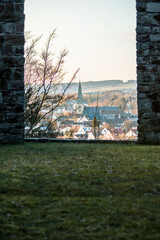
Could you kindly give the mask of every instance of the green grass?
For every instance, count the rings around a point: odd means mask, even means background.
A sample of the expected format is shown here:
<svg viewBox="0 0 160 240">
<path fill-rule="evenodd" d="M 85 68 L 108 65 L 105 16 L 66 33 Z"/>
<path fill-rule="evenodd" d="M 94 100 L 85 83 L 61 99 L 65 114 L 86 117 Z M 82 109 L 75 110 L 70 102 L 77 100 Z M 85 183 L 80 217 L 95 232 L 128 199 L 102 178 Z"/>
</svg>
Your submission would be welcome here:
<svg viewBox="0 0 160 240">
<path fill-rule="evenodd" d="M 43 144 L 27 143 L 23 145 L 0 145 L 0 240 L 7 240 L 34 240 L 101 240 L 148 239 L 153 240 L 155 239 L 160 240 L 160 146 L 145 146 L 133 144 L 97 144 L 49 143 Z"/>
</svg>

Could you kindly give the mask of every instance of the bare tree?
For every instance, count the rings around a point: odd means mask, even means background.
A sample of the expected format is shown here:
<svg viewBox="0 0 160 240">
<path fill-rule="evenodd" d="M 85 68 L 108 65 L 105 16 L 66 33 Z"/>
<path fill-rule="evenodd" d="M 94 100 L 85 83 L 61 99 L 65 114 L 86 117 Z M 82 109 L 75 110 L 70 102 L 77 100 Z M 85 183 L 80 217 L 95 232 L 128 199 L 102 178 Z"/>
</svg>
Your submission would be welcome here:
<svg viewBox="0 0 160 240">
<path fill-rule="evenodd" d="M 76 77 L 76 75 L 79 69 L 74 73 L 68 84 L 64 86 L 62 83 L 64 79 L 65 74 L 64 67 L 64 60 L 68 53 L 65 49 L 61 51 L 57 60 L 55 60 L 55 54 L 52 50 L 52 43 L 56 36 L 56 31 L 54 30 L 49 36 L 45 46 L 39 53 L 36 51 L 37 45 L 41 39 L 42 36 L 35 38 L 28 31 L 26 34 L 25 57 L 25 115 L 26 133 L 26 137 L 35 136 L 40 129 L 43 129 L 44 135 L 48 133 L 55 125 L 57 119 L 53 118 L 54 110 L 61 105 L 68 99 L 72 98 L 73 96 L 66 93 L 72 82 Z"/>
<path fill-rule="evenodd" d="M 92 107 L 92 113 L 93 117 L 92 126 L 94 134 L 95 139 L 99 139 L 100 131 L 100 119 L 99 104 L 99 97 L 97 92 L 96 105 L 95 107 Z M 93 103 L 92 98 L 91 96 L 91 101 L 93 105 Z"/>
</svg>

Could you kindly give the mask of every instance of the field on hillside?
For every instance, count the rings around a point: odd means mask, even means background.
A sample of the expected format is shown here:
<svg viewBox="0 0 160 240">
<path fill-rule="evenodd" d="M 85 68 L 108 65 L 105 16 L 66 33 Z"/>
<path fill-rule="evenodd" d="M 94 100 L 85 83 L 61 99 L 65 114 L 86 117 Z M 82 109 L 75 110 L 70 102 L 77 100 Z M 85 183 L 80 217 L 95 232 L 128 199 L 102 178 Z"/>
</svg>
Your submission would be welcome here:
<svg viewBox="0 0 160 240">
<path fill-rule="evenodd" d="M 160 146 L 149 146 L 133 144 L 87 144 L 83 143 L 79 144 L 69 143 L 26 143 L 23 145 L 0 145 L 0 240 L 94 240 L 141 239 L 160 240 Z"/>
<path fill-rule="evenodd" d="M 81 83 L 82 87 L 82 90 L 84 94 L 88 93 L 97 92 L 112 91 L 132 89 L 132 90 L 136 90 L 137 86 L 136 83 L 114 83 L 114 80 L 108 83 L 108 81 L 99 81 L 87 82 L 83 82 Z M 67 89 L 67 93 L 71 94 L 75 93 L 76 95 L 78 91 L 78 83 L 72 83 L 68 90 Z M 63 88 L 65 86 L 64 84 Z"/>
</svg>

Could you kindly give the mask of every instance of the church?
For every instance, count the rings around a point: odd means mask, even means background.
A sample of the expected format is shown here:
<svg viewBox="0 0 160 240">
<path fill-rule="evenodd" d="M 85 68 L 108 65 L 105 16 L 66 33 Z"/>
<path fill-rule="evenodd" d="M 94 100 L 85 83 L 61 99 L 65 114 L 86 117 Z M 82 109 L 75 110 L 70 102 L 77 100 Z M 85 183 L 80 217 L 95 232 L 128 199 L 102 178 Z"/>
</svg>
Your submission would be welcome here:
<svg viewBox="0 0 160 240">
<path fill-rule="evenodd" d="M 79 80 L 78 92 L 76 104 L 76 113 L 78 114 L 82 114 L 84 110 L 84 102 L 82 92 L 81 82 Z"/>
<path fill-rule="evenodd" d="M 108 119 L 108 116 L 112 115 L 112 121 L 113 123 L 113 119 L 120 118 L 119 114 L 120 114 L 119 109 L 120 108 L 111 106 L 101 107 L 88 107 L 87 104 L 85 104 L 83 97 L 81 82 L 82 81 L 79 81 L 78 90 L 77 98 L 76 103 L 76 113 L 82 115 L 83 115 L 90 119 L 88 120 L 93 120 L 93 119 L 95 116 L 98 120 L 102 120 L 102 118 L 107 118 L 105 117 L 104 117 L 104 113 L 107 114 L 105 113 L 109 114 L 107 116 Z"/>
</svg>

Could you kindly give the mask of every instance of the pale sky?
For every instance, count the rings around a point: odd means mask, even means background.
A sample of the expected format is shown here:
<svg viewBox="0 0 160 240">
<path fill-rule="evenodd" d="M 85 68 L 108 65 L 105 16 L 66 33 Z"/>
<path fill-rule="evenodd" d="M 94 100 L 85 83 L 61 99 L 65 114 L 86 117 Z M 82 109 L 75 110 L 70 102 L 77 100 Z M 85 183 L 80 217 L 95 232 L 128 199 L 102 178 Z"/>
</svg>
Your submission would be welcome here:
<svg viewBox="0 0 160 240">
<path fill-rule="evenodd" d="M 136 42 L 135 38 L 136 18 L 135 0 L 25 0 L 25 12 L 26 16 L 25 27 L 26 30 L 31 30 L 32 34 L 39 35 L 44 34 L 44 41 L 54 28 L 56 28 L 57 36 L 54 46 L 57 52 L 65 47 L 69 50 L 69 54 L 66 60 L 66 69 L 69 73 L 67 77 L 69 77 L 76 69 L 80 67 L 80 71 L 77 77 L 84 81 L 115 80 L 119 79 L 126 81 L 132 79 L 136 80 Z"/>
</svg>

